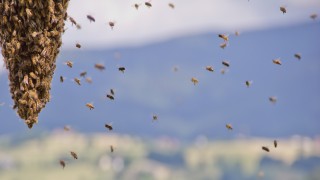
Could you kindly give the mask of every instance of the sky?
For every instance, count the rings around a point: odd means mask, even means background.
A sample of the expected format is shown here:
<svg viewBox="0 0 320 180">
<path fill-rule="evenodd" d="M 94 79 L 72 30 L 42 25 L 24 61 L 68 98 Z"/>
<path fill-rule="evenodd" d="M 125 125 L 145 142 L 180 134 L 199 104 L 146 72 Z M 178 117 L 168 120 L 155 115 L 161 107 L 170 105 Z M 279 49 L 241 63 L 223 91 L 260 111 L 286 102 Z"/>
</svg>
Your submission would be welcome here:
<svg viewBox="0 0 320 180">
<path fill-rule="evenodd" d="M 144 5 L 144 1 L 114 0 L 103 1 L 99 0 L 81 0 L 77 1 L 70 1 L 68 11 L 68 15 L 74 18 L 81 26 L 81 30 L 77 30 L 70 22 L 66 22 L 66 31 L 63 35 L 63 44 L 62 49 L 73 49 L 76 43 L 82 44 L 83 50 L 111 48 L 127 46 L 136 46 L 163 41 L 178 37 L 209 32 L 232 33 L 236 31 L 244 32 L 276 27 L 292 25 L 310 21 L 310 14 L 315 13 L 319 13 L 320 5 L 319 0 L 217 0 L 170 0 L 172 1 L 154 0 L 150 1 L 153 7 L 149 8 Z M 1 56 L 0 61 L 0 75 L 4 73 L 3 59 Z M 286 7 L 288 12 L 285 15 L 279 10 L 280 5 Z M 86 17 L 88 15 L 94 16 L 96 22 L 90 23 Z M 110 21 L 115 22 L 115 26 L 113 30 L 107 25 Z M 176 7 L 173 9 L 168 6 L 168 3 L 173 3 Z M 133 6 L 136 3 L 140 5 L 137 11 Z M 81 8 L 78 7 L 81 3 Z"/>
</svg>

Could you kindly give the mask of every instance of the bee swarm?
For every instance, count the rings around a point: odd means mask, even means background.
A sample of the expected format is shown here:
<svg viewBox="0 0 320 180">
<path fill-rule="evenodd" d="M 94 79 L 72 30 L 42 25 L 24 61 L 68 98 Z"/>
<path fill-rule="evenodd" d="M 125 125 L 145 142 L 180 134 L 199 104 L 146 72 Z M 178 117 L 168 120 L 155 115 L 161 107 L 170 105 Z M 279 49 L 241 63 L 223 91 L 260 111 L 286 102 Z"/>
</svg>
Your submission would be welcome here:
<svg viewBox="0 0 320 180">
<path fill-rule="evenodd" d="M 67 17 L 67 12 L 68 0 L 1 0 L 0 5 L 0 44 L 2 49 L 2 53 L 6 67 L 9 71 L 10 89 L 14 103 L 14 108 L 17 108 L 17 112 L 22 119 L 24 119 L 29 128 L 32 128 L 33 124 L 38 122 L 38 115 L 41 110 L 50 99 L 51 82 L 54 72 L 56 66 L 55 61 L 62 43 L 61 36 L 64 31 L 64 21 Z"/>
</svg>

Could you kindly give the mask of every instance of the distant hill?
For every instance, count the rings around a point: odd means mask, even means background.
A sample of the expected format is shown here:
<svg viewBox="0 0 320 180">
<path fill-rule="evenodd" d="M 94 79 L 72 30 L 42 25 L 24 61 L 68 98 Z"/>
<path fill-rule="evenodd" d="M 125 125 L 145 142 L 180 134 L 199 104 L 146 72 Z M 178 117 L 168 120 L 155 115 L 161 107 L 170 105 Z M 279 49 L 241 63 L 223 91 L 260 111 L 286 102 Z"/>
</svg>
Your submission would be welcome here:
<svg viewBox="0 0 320 180">
<path fill-rule="evenodd" d="M 83 48 L 67 51 L 62 49 L 57 61 L 57 66 L 52 84 L 52 98 L 40 115 L 39 122 L 32 131 L 49 130 L 62 127 L 67 124 L 82 132 L 94 132 L 105 131 L 104 123 L 112 123 L 115 132 L 146 136 L 154 136 L 167 135 L 188 138 L 193 138 L 201 134 L 214 138 L 231 138 L 235 136 L 249 136 L 286 137 L 296 134 L 311 136 L 319 135 L 320 101 L 320 50 L 320 28 L 318 23 L 310 23 L 297 26 L 243 33 L 238 36 L 230 35 L 230 43 L 224 50 L 218 46 L 223 41 L 217 37 L 217 33 L 210 33 L 177 38 L 169 41 L 137 47 L 127 47 L 115 49 L 97 50 L 87 50 L 85 42 L 80 42 Z M 5 102 L 5 106 L 0 106 L 0 117 L 1 121 L 0 134 L 28 131 L 26 127 L 9 106 L 12 102 L 8 89 L 7 75 L 0 75 L 0 103 Z M 79 76 L 81 71 L 87 71 L 94 83 L 88 84 L 82 78 L 82 85 L 78 86 L 72 79 Z M 231 64 L 225 75 L 220 74 L 222 60 L 227 60 Z M 110 88 L 115 88 L 115 100 L 111 101 L 105 97 Z M 93 68 L 95 63 L 105 64 L 106 69 L 102 72 Z M 275 104 L 270 103 L 267 97 L 271 96 L 276 96 L 279 101 Z M 63 63 L 68 60 L 75 61 L 72 70 Z M 235 130 L 228 132 L 225 127 L 225 123 L 231 123 Z M 271 63 L 274 58 L 281 58 L 282 66 Z M 189 81 L 193 77 L 199 78 L 199 84 L 195 86 Z M 95 109 L 91 111 L 84 105 L 89 102 L 93 102 Z M 212 65 L 216 72 L 209 72 L 204 69 L 208 65 Z M 245 85 L 245 80 L 252 80 L 253 84 L 248 89 Z M 295 53 L 301 53 L 302 57 L 300 61 L 293 57 Z M 125 73 L 119 72 L 117 68 L 121 66 L 126 67 Z M 64 83 L 59 82 L 60 75 L 67 77 Z M 152 122 L 152 114 L 158 115 L 158 121 Z M 116 59 L 114 53 L 120 53 L 121 57 Z M 178 72 L 173 72 L 173 66 L 178 67 Z"/>
</svg>

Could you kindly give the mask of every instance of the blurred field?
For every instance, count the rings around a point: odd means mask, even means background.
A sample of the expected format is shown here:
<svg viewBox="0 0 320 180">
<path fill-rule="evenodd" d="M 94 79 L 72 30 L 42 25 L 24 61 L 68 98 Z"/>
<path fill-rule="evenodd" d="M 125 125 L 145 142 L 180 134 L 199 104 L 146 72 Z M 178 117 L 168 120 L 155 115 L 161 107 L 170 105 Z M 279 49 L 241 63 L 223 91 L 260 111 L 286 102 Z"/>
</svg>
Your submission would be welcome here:
<svg viewBox="0 0 320 180">
<path fill-rule="evenodd" d="M 73 180 L 90 179 L 221 179 L 225 180 L 232 179 L 320 179 L 320 159 L 320 138 L 311 139 L 297 136 L 287 139 L 280 139 L 278 148 L 273 148 L 273 139 L 257 138 L 237 138 L 233 140 L 219 140 L 215 141 L 208 139 L 204 136 L 200 136 L 192 142 L 187 144 L 168 137 L 163 137 L 155 139 L 143 139 L 136 137 L 124 135 L 95 133 L 97 134 L 86 135 L 74 132 L 66 132 L 58 130 L 51 133 L 40 134 L 39 138 L 32 136 L 23 138 L 4 136 L 0 137 L 0 179 L 40 179 L 44 180 L 63 179 Z M 70 155 L 70 151 L 75 151 L 79 158 L 75 161 Z M 269 154 L 261 149 L 262 145 L 268 146 L 270 150 Z M 65 160 L 66 166 L 64 170 L 59 163 L 60 159 Z M 114 153 L 110 152 L 110 145 L 114 147 Z"/>
</svg>

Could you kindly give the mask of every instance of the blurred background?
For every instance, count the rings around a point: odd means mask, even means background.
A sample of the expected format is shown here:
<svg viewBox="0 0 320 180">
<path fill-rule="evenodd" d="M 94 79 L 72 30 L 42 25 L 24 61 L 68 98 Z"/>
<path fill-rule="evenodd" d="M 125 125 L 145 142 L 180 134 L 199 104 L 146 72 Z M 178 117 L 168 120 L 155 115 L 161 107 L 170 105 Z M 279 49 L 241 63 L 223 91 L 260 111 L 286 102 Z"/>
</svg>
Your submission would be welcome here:
<svg viewBox="0 0 320 180">
<path fill-rule="evenodd" d="M 75 1 L 71 0 L 69 4 L 68 15 L 74 18 L 82 29 L 77 28 L 67 20 L 61 50 L 56 62 L 57 66 L 52 83 L 51 100 L 41 112 L 38 123 L 30 131 L 12 108 L 12 101 L 8 84 L 8 73 L 0 56 L 0 179 L 187 179 L 219 179 L 223 180 L 242 179 L 320 179 L 320 53 L 320 20 L 309 18 L 313 14 L 320 14 L 320 2 L 316 0 L 195 0 L 150 1 L 153 7 L 147 8 L 144 1 L 108 0 Z M 217 34 L 230 35 L 225 48 L 220 47 L 224 42 Z M 106 97 L 111 88 L 115 90 L 114 101 Z M 70 151 L 76 152 L 79 157 L 76 161 L 70 155 Z M 58 161 L 63 159 L 67 164 L 63 170 Z M 282 65 L 273 64 L 272 59 L 281 59 Z M 97 70 L 95 64 L 105 65 L 105 70 Z M 66 66 L 65 61 L 73 61 L 73 69 Z M 110 132 L 103 126 L 107 123 L 114 127 Z M 92 103 L 95 108 L 89 111 L 85 103 Z M 74 82 L 75 77 L 81 79 L 81 87 Z M 205 66 L 213 66 L 214 72 L 206 71 Z M 192 76 L 200 82 L 195 86 L 191 81 Z M 221 61 L 229 61 L 230 67 L 224 67 Z M 268 97 L 276 97 L 277 103 L 271 103 Z M 88 21 L 87 15 L 94 16 L 95 22 Z M 271 152 L 262 151 L 261 146 L 267 146 Z M 287 13 L 280 12 L 280 6 L 286 7 Z M 125 73 L 119 72 L 118 67 L 126 67 Z M 228 130 L 225 124 L 231 124 L 234 130 Z M 86 77 L 80 77 L 80 72 L 87 72 Z M 279 142 L 276 149 L 273 144 L 274 139 Z M 246 86 L 245 81 L 252 81 L 250 87 Z M 109 26 L 109 22 L 115 22 L 113 29 Z M 82 45 L 80 49 L 76 47 L 77 42 Z M 301 55 L 300 60 L 295 57 L 297 53 Z M 134 8 L 134 4 L 139 4 L 139 9 Z M 61 84 L 60 76 L 66 80 Z M 64 131 L 66 125 L 71 131 Z M 87 83 L 88 77 L 93 83 Z M 155 114 L 159 119 L 153 120 Z"/>
</svg>

